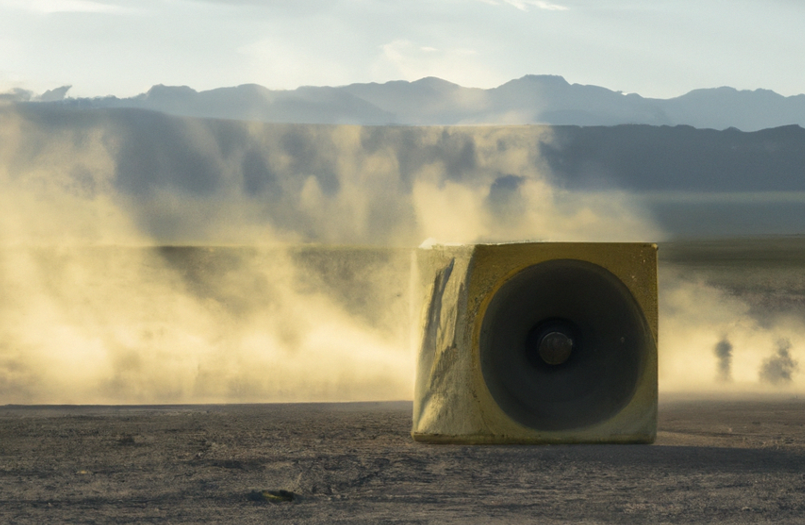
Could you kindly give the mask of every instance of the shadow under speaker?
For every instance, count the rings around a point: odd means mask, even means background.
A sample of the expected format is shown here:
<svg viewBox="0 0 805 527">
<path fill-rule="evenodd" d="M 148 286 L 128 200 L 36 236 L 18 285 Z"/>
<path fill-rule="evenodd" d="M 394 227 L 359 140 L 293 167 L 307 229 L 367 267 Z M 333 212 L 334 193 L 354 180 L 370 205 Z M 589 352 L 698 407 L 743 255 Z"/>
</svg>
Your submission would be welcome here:
<svg viewBox="0 0 805 527">
<path fill-rule="evenodd" d="M 415 389 L 412 436 L 415 440 L 434 442 L 479 443 L 646 442 L 655 439 L 657 411 L 657 245 L 642 243 L 518 243 L 463 246 L 438 246 L 418 251 L 419 273 L 424 295 L 421 341 Z"/>
</svg>

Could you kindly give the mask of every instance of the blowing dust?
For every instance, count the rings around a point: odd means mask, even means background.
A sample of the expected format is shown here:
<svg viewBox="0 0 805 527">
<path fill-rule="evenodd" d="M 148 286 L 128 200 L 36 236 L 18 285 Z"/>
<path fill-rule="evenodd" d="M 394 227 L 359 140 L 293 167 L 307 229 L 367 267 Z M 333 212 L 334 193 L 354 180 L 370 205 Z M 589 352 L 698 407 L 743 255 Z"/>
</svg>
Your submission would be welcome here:
<svg viewBox="0 0 805 527">
<path fill-rule="evenodd" d="M 140 111 L 92 111 L 9 106 L 0 108 L 0 346 L 0 404 L 74 404 L 210 403 L 411 399 L 413 388 L 417 314 L 410 270 L 410 250 L 426 239 L 459 243 L 499 241 L 654 241 L 664 236 L 634 196 L 616 192 L 570 192 L 553 182 L 540 160 L 540 145 L 552 139 L 548 127 L 380 127 L 283 125 L 181 118 Z M 796 358 L 803 326 L 796 319 L 781 320 L 778 327 L 759 327 L 740 301 L 685 278 L 665 273 L 661 290 L 661 389 L 722 388 L 750 383 L 786 389 L 800 386 Z M 727 358 L 713 353 L 720 344 Z"/>
<path fill-rule="evenodd" d="M 805 321 L 795 309 L 783 307 L 776 309 L 767 305 L 757 308 L 757 299 L 741 297 L 697 272 L 679 266 L 665 265 L 660 272 L 660 388 L 666 391 L 723 392 L 736 393 L 799 393 L 805 390 L 805 381 L 799 373 L 799 363 L 796 357 L 802 352 L 800 343 L 805 342 Z M 790 274 L 799 274 L 797 269 L 791 269 Z M 776 292 L 771 288 L 769 295 Z"/>
</svg>

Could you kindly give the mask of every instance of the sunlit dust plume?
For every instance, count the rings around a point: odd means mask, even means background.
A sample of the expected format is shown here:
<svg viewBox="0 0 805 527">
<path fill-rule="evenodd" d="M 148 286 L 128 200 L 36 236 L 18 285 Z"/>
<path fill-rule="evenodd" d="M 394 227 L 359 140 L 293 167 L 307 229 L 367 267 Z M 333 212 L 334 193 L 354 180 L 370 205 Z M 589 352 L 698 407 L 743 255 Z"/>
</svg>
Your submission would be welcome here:
<svg viewBox="0 0 805 527">
<path fill-rule="evenodd" d="M 622 192 L 586 193 L 556 187 L 540 160 L 541 145 L 552 140 L 550 127 L 382 127 L 285 125 L 172 117 L 154 112 L 7 105 L 0 108 L 0 372 L 0 403 L 109 403 L 319 401 L 411 398 L 414 361 L 411 328 L 419 314 L 411 311 L 410 249 L 430 237 L 442 242 L 538 240 L 654 240 L 662 235 L 634 197 Z"/>
<path fill-rule="evenodd" d="M 797 313 L 785 310 L 773 313 L 766 313 L 761 320 L 747 301 L 710 283 L 695 273 L 674 265 L 661 266 L 660 279 L 660 302 L 659 379 L 661 391 L 693 391 L 704 392 L 725 391 L 761 392 L 781 389 L 799 391 L 805 389 L 805 383 L 793 374 L 796 370 L 796 355 L 801 352 L 799 347 L 805 340 L 805 322 Z M 771 357 L 767 356 L 770 348 L 778 351 Z"/>
</svg>

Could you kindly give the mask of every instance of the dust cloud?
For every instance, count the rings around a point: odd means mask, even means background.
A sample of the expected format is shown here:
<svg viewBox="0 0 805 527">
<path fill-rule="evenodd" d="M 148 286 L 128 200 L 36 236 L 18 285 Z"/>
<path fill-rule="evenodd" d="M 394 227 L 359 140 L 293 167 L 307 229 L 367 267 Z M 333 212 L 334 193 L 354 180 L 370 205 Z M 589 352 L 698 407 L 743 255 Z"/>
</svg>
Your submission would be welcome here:
<svg viewBox="0 0 805 527">
<path fill-rule="evenodd" d="M 414 357 L 410 250 L 429 237 L 445 243 L 534 239 L 652 239 L 659 233 L 627 196 L 573 194 L 550 184 L 539 161 L 540 142 L 551 140 L 549 127 L 388 128 L 284 125 L 171 117 L 153 112 L 89 110 L 13 105 L 0 108 L 0 211 L 0 403 L 156 403 L 411 399 Z"/>
<path fill-rule="evenodd" d="M 805 390 L 805 381 L 796 374 L 796 355 L 802 352 L 800 343 L 805 342 L 805 322 L 798 313 L 785 309 L 767 312 L 761 317 L 749 301 L 714 284 L 695 272 L 669 264 L 660 268 L 660 300 L 659 375 L 660 389 L 667 392 L 732 392 L 757 393 L 786 391 L 792 393 Z"/>
<path fill-rule="evenodd" d="M 92 110 L 8 105 L 0 107 L 0 324 L 0 403 L 82 403 L 111 404 L 384 400 L 412 398 L 416 338 L 410 249 L 429 239 L 444 243 L 507 241 L 657 241 L 663 236 L 639 201 L 629 193 L 568 191 L 552 179 L 540 159 L 540 146 L 552 140 L 550 127 L 379 127 L 290 125 L 184 118 L 137 110 Z M 740 301 L 668 274 L 661 290 L 661 388 L 712 386 L 717 372 L 692 365 L 714 364 L 710 352 L 724 334 L 733 345 L 732 386 L 756 383 L 772 336 L 787 335 L 797 344 L 805 331 L 795 320 L 790 325 L 764 329 L 755 324 Z M 801 381 L 776 358 L 794 387 Z"/>
</svg>

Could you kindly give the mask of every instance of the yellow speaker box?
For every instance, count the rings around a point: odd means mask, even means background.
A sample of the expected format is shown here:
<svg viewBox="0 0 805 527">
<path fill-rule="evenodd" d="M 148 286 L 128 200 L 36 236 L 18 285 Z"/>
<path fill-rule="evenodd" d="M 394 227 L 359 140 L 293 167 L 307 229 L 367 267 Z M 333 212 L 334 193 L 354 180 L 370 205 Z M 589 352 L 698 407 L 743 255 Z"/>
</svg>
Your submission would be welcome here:
<svg viewBox="0 0 805 527">
<path fill-rule="evenodd" d="M 518 243 L 463 246 L 438 246 L 418 251 L 419 271 L 425 292 L 420 348 L 415 389 L 412 436 L 417 441 L 459 443 L 487 443 L 652 442 L 656 434 L 657 404 L 657 246 L 644 243 Z"/>
</svg>

